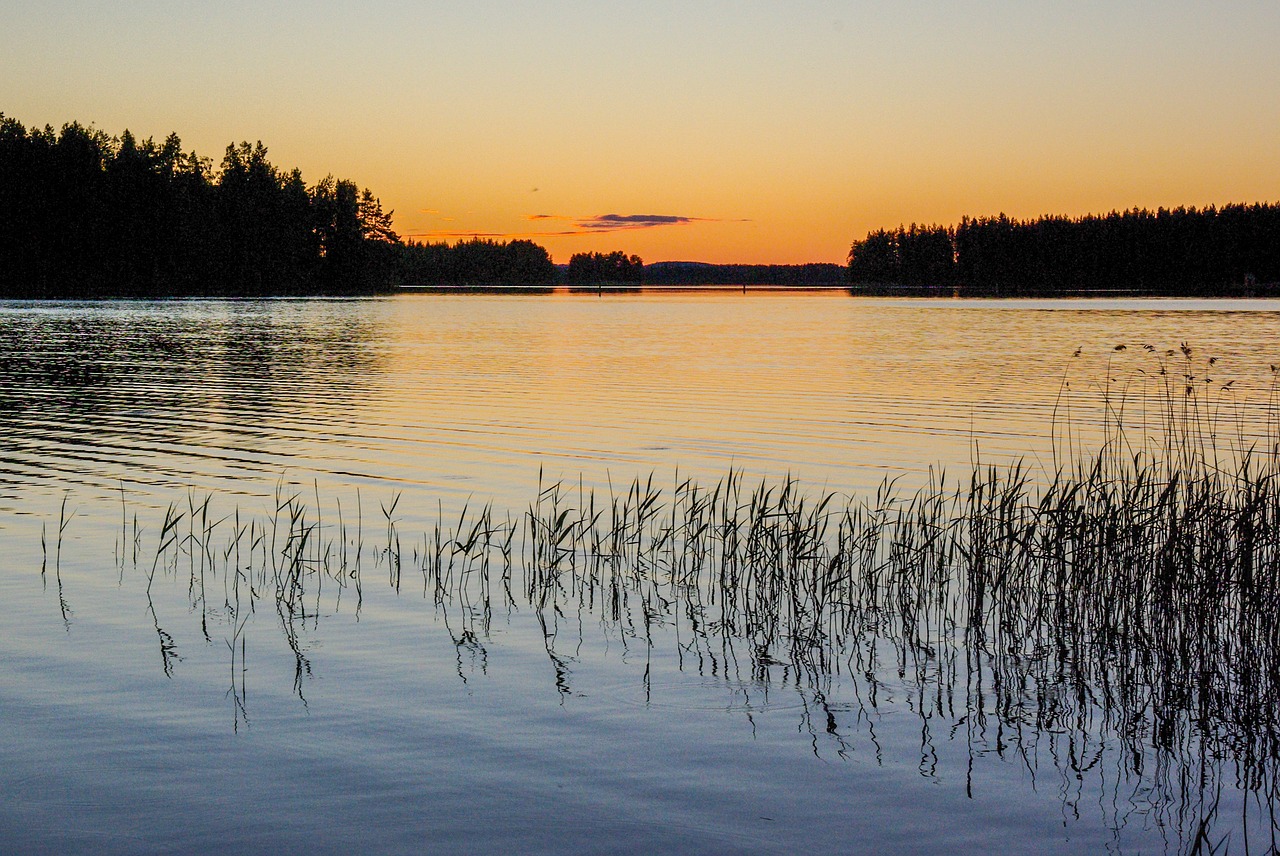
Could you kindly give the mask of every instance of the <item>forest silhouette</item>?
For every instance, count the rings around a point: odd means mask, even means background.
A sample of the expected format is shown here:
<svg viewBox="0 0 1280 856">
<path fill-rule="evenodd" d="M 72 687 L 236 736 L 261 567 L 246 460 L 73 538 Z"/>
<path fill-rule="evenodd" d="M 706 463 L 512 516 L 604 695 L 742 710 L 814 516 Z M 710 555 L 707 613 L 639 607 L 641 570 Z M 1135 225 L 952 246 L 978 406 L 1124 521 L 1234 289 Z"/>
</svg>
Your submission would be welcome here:
<svg viewBox="0 0 1280 856">
<path fill-rule="evenodd" d="M 400 247 L 397 283 L 414 286 L 443 286 L 450 287 L 522 285 L 553 287 L 559 282 L 559 271 L 545 248 L 529 240 L 519 239 L 506 242 L 474 237 L 451 245 L 445 242 L 426 243 L 410 240 Z"/>
<path fill-rule="evenodd" d="M 26 129 L 19 121 L 0 115 L 0 297 L 47 298 L 122 296 L 239 296 L 373 293 L 387 290 L 397 276 L 399 239 L 391 227 L 391 216 L 369 190 L 329 176 L 308 187 L 298 170 L 283 170 L 271 165 L 262 142 L 229 144 L 217 169 L 210 159 L 184 150 L 176 133 L 161 141 L 137 139 L 127 130 L 118 137 L 72 122 L 56 133 L 51 127 Z"/>
<path fill-rule="evenodd" d="M 614 251 L 606 254 L 594 252 L 574 254 L 571 258 L 565 273 L 565 282 L 571 285 L 621 284 L 639 284 L 645 281 L 645 270 L 643 260 L 638 255 L 628 255 L 620 251 Z"/>
<path fill-rule="evenodd" d="M 451 286 L 485 284 L 556 285 L 561 275 L 546 249 L 530 241 L 466 240 L 455 244 L 404 242 L 391 227 L 391 217 L 371 191 L 330 175 L 309 186 L 299 171 L 276 168 L 262 142 L 229 144 L 218 167 L 208 158 L 184 150 L 178 135 L 140 141 L 127 130 L 117 137 L 73 121 L 61 128 L 28 128 L 0 113 L 0 298 L 33 298 L 361 295 L 395 292 L 403 283 Z"/>
<path fill-rule="evenodd" d="M 875 231 L 853 243 L 847 260 L 850 282 L 870 292 L 881 286 L 996 296 L 1051 296 L 1103 290 L 1166 296 L 1232 296 L 1280 292 L 1280 204 L 1230 204 L 1220 208 L 1135 209 L 1077 218 L 1045 216 L 1032 220 L 1016 220 L 1003 215 L 963 219 L 958 226 L 920 225 Z"/>
<path fill-rule="evenodd" d="M 529 240 L 465 239 L 454 244 L 401 241 L 374 193 L 331 175 L 308 186 L 298 169 L 277 168 L 261 142 L 228 144 L 220 163 L 184 150 L 179 136 L 140 140 L 126 130 L 117 137 L 76 122 L 30 129 L 0 112 L 0 298 L 361 295 L 394 292 L 401 286 L 512 286 L 767 285 L 789 286 L 851 284 L 855 293 L 888 293 L 1051 296 L 1106 291 L 1159 295 L 1221 295 L 1280 294 L 1280 204 L 1123 211 L 1075 218 L 1048 216 L 1022 221 L 1005 216 L 965 218 L 956 226 L 916 225 L 872 231 L 851 246 L 846 265 L 712 265 L 688 262 L 645 263 L 620 251 L 574 254 L 567 266 L 556 266 L 545 248 Z"/>
</svg>

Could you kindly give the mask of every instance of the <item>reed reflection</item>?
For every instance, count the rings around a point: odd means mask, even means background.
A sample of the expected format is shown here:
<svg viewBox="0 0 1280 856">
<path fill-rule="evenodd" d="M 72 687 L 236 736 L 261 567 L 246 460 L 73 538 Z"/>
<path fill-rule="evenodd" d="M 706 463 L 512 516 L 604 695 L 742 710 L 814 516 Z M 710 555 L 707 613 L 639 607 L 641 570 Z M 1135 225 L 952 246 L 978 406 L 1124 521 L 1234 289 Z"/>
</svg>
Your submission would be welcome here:
<svg viewBox="0 0 1280 856">
<path fill-rule="evenodd" d="M 916 493 L 898 494 L 890 483 L 861 500 L 804 491 L 794 480 L 752 483 L 735 471 L 711 486 L 684 479 L 663 487 L 649 476 L 607 496 L 560 482 L 543 484 L 523 515 L 469 507 L 407 542 L 397 524 L 397 498 L 381 504 L 371 523 L 312 492 L 280 486 L 272 514 L 256 518 L 214 512 L 208 495 L 168 509 L 153 541 L 147 600 L 156 572 L 183 583 L 206 642 L 219 634 L 228 648 L 235 728 L 248 721 L 247 616 L 270 606 L 295 665 L 293 692 L 302 703 L 314 667 L 303 637 L 345 601 L 359 611 L 366 569 L 399 592 L 419 583 L 455 648 L 458 679 L 486 674 L 494 646 L 493 613 L 530 613 L 538 626 L 556 693 L 575 694 L 575 668 L 596 627 L 644 659 L 643 702 L 662 706 L 664 669 L 712 680 L 731 693 L 746 719 L 786 697 L 796 701 L 809 752 L 846 758 L 867 744 L 884 760 L 880 726 L 886 714 L 909 712 L 919 721 L 919 775 L 946 781 L 962 777 L 972 797 L 988 757 L 1025 767 L 1034 786 L 1052 785 L 1069 816 L 1099 810 L 1118 835 L 1132 813 L 1163 828 L 1169 851 L 1208 852 L 1232 835 L 1273 847 L 1280 738 L 1280 633 L 1273 616 L 1280 597 L 1280 453 L 1240 456 L 1233 471 L 1195 455 L 1169 463 L 1107 454 L 1084 460 L 1040 486 L 1020 468 L 976 470 L 960 483 L 938 475 Z M 179 660 L 157 618 L 162 667 L 169 676 Z M 1224 817 L 1222 802 L 1257 806 L 1253 817 Z"/>
<path fill-rule="evenodd" d="M 144 578 L 165 675 L 182 663 L 151 593 L 185 590 L 184 610 L 199 617 L 201 639 L 228 647 L 233 727 L 248 723 L 248 656 L 254 615 L 273 615 L 271 638 L 255 642 L 286 652 L 294 665 L 292 692 L 304 706 L 322 617 L 363 608 L 368 573 L 398 595 L 420 592 L 453 647 L 456 676 L 465 683 L 487 675 L 509 629 L 521 621 L 546 662 L 549 687 L 564 701 L 590 690 L 579 664 L 598 655 L 641 664 L 639 700 L 653 708 L 707 705 L 740 713 L 752 728 L 763 710 L 796 715 L 806 750 L 822 758 L 850 758 L 869 749 L 880 764 L 901 750 L 904 714 L 912 718 L 918 775 L 981 794 L 985 771 L 996 761 L 1026 770 L 1031 786 L 1059 794 L 1065 818 L 1100 815 L 1122 846 L 1126 824 L 1155 826 L 1170 852 L 1220 852 L 1232 841 L 1275 851 L 1280 751 L 1280 430 L 1272 398 L 1260 420 L 1267 441 L 1256 446 L 1221 440 L 1220 408 L 1186 345 L 1160 362 L 1155 396 L 1141 406 L 1141 432 L 1124 423 L 1125 402 L 1105 394 L 1105 441 L 1095 454 L 1082 452 L 1073 426 L 1055 424 L 1055 469 L 1037 476 L 1021 465 L 974 468 L 958 480 L 933 471 L 919 489 L 904 493 L 887 480 L 867 496 L 808 491 L 793 479 L 752 481 L 736 470 L 710 485 L 678 476 L 668 485 L 650 476 L 606 492 L 539 476 L 535 495 L 521 514 L 469 503 L 452 515 L 403 508 L 399 493 L 376 503 L 280 483 L 265 515 L 219 508 L 222 498 L 191 492 L 155 525 L 140 527 L 122 488 L 118 551 L 121 577 Z M 52 547 L 64 622 L 69 618 L 61 583 L 62 535 L 72 520 L 64 498 Z M 404 518 L 432 521 L 418 534 L 404 531 Z"/>
</svg>

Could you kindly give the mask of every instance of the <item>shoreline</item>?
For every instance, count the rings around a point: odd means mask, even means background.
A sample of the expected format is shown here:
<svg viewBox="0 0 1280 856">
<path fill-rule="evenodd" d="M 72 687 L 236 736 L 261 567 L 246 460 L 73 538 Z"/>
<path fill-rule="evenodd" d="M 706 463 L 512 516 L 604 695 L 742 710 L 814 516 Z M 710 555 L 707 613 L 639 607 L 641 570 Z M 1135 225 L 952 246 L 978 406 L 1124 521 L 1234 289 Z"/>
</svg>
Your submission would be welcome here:
<svg viewBox="0 0 1280 856">
<path fill-rule="evenodd" d="M 171 301 L 219 301 L 240 302 L 273 300 L 312 301 L 374 300 L 405 295 L 437 295 L 610 296 L 677 294 L 737 294 L 741 295 L 842 294 L 854 298 L 884 298 L 920 300 L 926 302 L 981 300 L 1073 301 L 1078 300 L 1280 300 L 1280 282 L 1263 285 L 1198 292 L 1170 293 L 1139 289 L 1084 289 L 1052 293 L 1021 291 L 1006 293 L 984 290 L 968 290 L 905 286 L 795 285 L 750 284 L 624 285 L 573 286 L 536 284 L 406 285 L 389 290 L 361 293 L 269 294 L 93 294 L 54 296 L 0 295 L 0 303 L 166 302 Z"/>
</svg>

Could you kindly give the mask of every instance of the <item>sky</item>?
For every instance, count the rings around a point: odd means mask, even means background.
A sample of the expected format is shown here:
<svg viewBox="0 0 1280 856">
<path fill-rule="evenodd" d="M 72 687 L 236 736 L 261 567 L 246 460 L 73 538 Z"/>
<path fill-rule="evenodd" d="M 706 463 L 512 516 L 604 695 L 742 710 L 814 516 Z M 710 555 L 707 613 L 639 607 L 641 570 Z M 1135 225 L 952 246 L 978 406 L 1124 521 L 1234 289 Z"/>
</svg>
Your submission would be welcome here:
<svg viewBox="0 0 1280 856">
<path fill-rule="evenodd" d="M 219 161 L 228 142 L 262 140 L 276 166 L 301 169 L 308 183 L 332 174 L 373 190 L 405 237 L 450 241 L 469 236 L 535 239 L 563 264 L 575 252 L 623 250 L 653 261 L 784 263 L 844 262 L 851 242 L 870 230 L 1004 212 L 1015 217 L 1280 199 L 1280 2 L 1003 2 L 793 0 L 789 2 L 472 0 L 468 2 L 83 2 L 0 2 L 0 111 L 30 126 L 80 121 L 115 135 L 127 128 L 142 138 L 177 132 L 186 147 Z"/>
</svg>

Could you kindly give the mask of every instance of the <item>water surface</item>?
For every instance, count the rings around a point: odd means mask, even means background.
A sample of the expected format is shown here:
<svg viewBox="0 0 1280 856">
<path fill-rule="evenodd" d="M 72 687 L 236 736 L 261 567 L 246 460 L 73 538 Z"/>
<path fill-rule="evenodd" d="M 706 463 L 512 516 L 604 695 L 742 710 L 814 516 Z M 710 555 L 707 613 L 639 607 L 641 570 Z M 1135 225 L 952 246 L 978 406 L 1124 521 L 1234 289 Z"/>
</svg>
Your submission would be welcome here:
<svg viewBox="0 0 1280 856">
<path fill-rule="evenodd" d="M 494 520 L 518 520 L 546 485 L 621 496 L 637 476 L 670 490 L 687 477 L 710 486 L 734 469 L 755 483 L 797 477 L 802 489 L 868 496 L 887 478 L 922 484 L 931 464 L 965 475 L 975 462 L 1024 460 L 1041 474 L 1101 430 L 1104 395 L 1123 403 L 1138 435 L 1163 386 L 1158 365 L 1195 366 L 1195 387 L 1225 447 L 1263 432 L 1280 335 L 1280 305 L 1269 301 L 871 301 L 833 294 L 719 294 L 427 296 L 355 301 L 0 303 L 0 536 L 5 546 L 0 614 L 6 740 L 0 742 L 0 834 L 21 848 L 72 851 L 423 849 L 794 851 L 1157 852 L 1185 850 L 1206 807 L 1203 789 L 1172 789 L 1167 767 L 1201 760 L 1155 751 L 1136 765 L 1124 742 L 1102 732 L 1040 733 L 989 709 L 979 724 L 966 679 L 921 681 L 886 655 L 872 682 L 852 668 L 851 650 L 814 670 L 754 653 L 760 641 L 697 627 L 654 590 L 634 589 L 620 608 L 570 574 L 550 603 L 529 596 L 517 561 L 510 592 L 453 582 L 443 597 L 418 569 L 435 522 L 490 503 Z M 351 573 L 314 578 L 294 601 L 260 573 L 274 555 L 246 549 L 292 499 L 329 543 L 361 557 L 359 592 Z M 1219 828 L 1233 849 L 1270 843 L 1270 807 L 1227 781 Z M 185 514 L 163 552 L 165 513 Z M 261 527 L 232 543 L 237 522 Z"/>
</svg>

